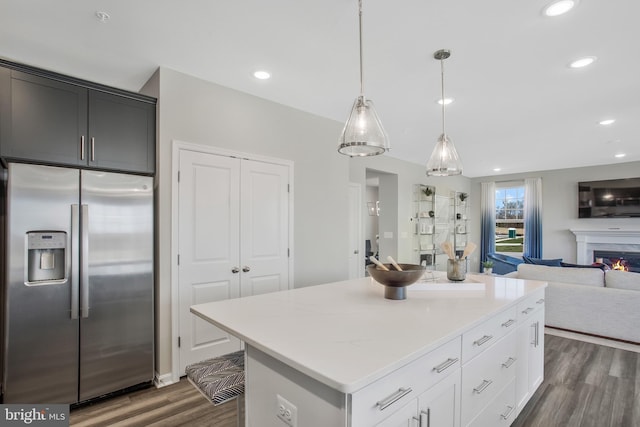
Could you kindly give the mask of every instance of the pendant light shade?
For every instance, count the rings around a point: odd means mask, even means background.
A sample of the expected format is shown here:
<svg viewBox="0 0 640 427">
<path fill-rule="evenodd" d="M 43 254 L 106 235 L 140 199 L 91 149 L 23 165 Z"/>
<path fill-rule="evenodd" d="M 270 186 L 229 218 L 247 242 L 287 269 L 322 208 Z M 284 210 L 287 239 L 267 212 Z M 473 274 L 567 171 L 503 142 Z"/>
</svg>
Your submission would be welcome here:
<svg viewBox="0 0 640 427">
<path fill-rule="evenodd" d="M 389 149 L 388 137 L 375 110 L 373 102 L 364 96 L 363 73 L 362 25 L 362 0 L 358 0 L 359 10 L 359 30 L 360 64 L 360 94 L 356 99 L 354 103 L 350 114 L 342 132 L 339 142 L 338 152 L 352 157 L 357 156 L 370 156 L 382 154 Z"/>
<path fill-rule="evenodd" d="M 442 132 L 430 157 L 427 163 L 427 169 L 426 174 L 430 176 L 449 176 L 462 174 L 462 164 L 452 141 L 450 140 L 445 131 L 445 102 L 442 102 Z M 444 93 L 444 70 L 443 61 L 450 56 L 450 51 L 442 49 L 434 53 L 434 58 L 441 61 L 441 100 L 445 100 Z"/>
<path fill-rule="evenodd" d="M 432 176 L 445 176 L 460 175 L 462 172 L 462 165 L 456 150 L 453 144 L 447 135 L 443 133 L 438 139 L 430 158 L 427 163 L 427 175 Z"/>
<path fill-rule="evenodd" d="M 387 135 L 374 108 L 373 102 L 360 95 L 354 102 L 351 112 L 342 132 L 340 143 L 338 150 L 341 154 L 352 156 L 369 156 L 382 154 L 389 149 Z"/>
</svg>

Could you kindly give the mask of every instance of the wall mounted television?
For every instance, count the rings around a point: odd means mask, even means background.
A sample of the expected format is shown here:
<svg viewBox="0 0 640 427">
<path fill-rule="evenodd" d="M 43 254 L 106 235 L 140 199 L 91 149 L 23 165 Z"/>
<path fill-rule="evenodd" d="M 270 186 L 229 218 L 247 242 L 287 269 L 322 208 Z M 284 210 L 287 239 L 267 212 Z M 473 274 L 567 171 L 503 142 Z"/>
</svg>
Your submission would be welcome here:
<svg viewBox="0 0 640 427">
<path fill-rule="evenodd" d="M 640 217 L 640 178 L 628 178 L 626 179 L 619 179 L 595 181 L 578 182 L 579 218 L 589 218 Z"/>
</svg>

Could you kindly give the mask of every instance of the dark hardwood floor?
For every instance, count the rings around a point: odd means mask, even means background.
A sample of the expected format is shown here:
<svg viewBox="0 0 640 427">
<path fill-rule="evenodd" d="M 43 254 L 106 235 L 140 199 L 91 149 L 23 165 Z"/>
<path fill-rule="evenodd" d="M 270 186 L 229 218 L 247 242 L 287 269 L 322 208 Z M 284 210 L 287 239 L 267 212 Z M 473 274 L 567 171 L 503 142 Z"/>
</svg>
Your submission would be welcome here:
<svg viewBox="0 0 640 427">
<path fill-rule="evenodd" d="M 233 400 L 218 406 L 212 404 L 184 378 L 180 382 L 158 389 L 154 387 L 126 394 L 72 410 L 70 414 L 70 425 L 79 427 L 83 426 L 100 427 L 105 426 L 152 427 L 176 427 L 180 426 L 189 427 L 237 427 L 237 401 Z"/>
<path fill-rule="evenodd" d="M 546 334 L 545 339 L 545 378 L 543 383 L 512 425 L 514 427 L 640 427 L 640 353 L 559 337 Z"/>
<path fill-rule="evenodd" d="M 545 339 L 545 380 L 511 427 L 640 427 L 640 353 L 632 352 L 546 334 Z M 113 398 L 71 411 L 71 426 L 151 426 L 160 427 L 195 426 L 236 427 L 237 404 L 235 400 L 219 406 L 213 406 L 184 378 L 178 383 L 159 389 L 152 388 Z"/>
</svg>

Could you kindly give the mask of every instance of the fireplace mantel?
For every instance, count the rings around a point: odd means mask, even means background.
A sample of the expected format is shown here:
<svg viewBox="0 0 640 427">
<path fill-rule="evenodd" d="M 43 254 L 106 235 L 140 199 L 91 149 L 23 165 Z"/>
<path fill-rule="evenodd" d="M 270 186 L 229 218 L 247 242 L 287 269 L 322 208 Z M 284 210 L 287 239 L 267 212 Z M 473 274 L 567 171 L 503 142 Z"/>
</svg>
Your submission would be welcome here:
<svg viewBox="0 0 640 427">
<path fill-rule="evenodd" d="M 570 231 L 576 236 L 577 250 L 577 264 L 590 264 L 594 261 L 593 256 L 594 250 L 640 251 L 640 229 L 610 228 L 605 229 L 571 229 Z"/>
</svg>

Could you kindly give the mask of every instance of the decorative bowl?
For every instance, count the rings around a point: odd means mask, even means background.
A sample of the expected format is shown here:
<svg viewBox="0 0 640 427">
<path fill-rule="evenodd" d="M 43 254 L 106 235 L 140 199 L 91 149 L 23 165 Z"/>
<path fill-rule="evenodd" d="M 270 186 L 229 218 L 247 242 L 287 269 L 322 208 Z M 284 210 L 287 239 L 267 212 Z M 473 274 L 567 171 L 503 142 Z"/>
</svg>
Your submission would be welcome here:
<svg viewBox="0 0 640 427">
<path fill-rule="evenodd" d="M 384 264 L 390 271 L 383 270 L 375 265 L 371 265 L 367 266 L 367 271 L 372 278 L 379 283 L 385 286 L 385 292 L 384 297 L 388 299 L 399 300 L 406 299 L 406 291 L 405 287 L 411 285 L 421 278 L 425 271 L 425 267 L 421 265 L 409 264 L 399 264 L 403 271 L 398 271 L 390 264 Z"/>
</svg>

